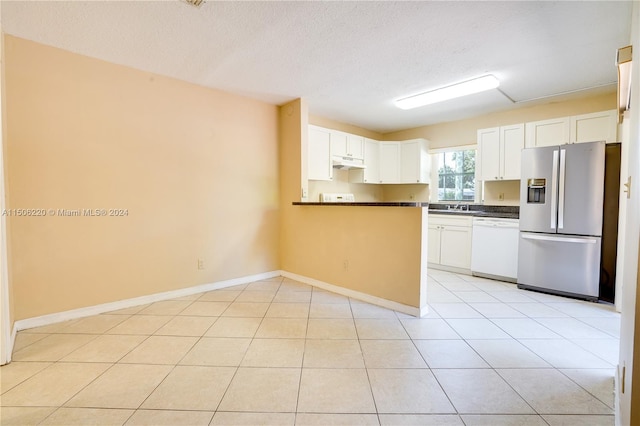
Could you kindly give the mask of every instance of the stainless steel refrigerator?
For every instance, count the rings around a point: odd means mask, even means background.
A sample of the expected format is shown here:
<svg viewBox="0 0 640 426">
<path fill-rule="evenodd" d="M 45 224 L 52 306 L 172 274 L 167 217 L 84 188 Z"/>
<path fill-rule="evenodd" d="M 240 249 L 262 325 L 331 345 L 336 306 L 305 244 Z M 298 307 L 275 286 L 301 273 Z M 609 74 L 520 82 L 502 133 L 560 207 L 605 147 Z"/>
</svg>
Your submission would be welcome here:
<svg viewBox="0 0 640 426">
<path fill-rule="evenodd" d="M 524 149 L 522 153 L 522 174 L 521 185 L 519 254 L 517 283 L 518 287 L 597 301 L 599 295 L 605 164 L 605 141 L 547 147 Z"/>
</svg>

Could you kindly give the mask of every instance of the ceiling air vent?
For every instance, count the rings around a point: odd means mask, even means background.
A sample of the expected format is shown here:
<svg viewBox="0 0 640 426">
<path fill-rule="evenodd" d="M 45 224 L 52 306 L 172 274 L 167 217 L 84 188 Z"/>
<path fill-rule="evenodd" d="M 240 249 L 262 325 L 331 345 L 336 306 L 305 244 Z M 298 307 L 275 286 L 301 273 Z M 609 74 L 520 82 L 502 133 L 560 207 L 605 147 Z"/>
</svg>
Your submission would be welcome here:
<svg viewBox="0 0 640 426">
<path fill-rule="evenodd" d="M 199 7 L 206 1 L 202 0 L 182 0 L 186 3 L 196 7 Z"/>
</svg>

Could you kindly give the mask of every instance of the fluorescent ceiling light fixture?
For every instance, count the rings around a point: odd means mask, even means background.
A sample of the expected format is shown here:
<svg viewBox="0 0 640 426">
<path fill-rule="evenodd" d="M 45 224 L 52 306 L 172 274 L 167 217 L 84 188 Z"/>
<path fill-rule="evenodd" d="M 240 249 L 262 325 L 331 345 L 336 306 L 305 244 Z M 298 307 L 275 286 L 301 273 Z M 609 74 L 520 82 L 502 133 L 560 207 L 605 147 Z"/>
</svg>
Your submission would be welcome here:
<svg viewBox="0 0 640 426">
<path fill-rule="evenodd" d="M 405 110 L 427 105 L 481 92 L 499 87 L 499 80 L 492 75 L 487 75 L 481 77 L 420 94 L 397 100 L 395 103 L 397 107 Z"/>
</svg>

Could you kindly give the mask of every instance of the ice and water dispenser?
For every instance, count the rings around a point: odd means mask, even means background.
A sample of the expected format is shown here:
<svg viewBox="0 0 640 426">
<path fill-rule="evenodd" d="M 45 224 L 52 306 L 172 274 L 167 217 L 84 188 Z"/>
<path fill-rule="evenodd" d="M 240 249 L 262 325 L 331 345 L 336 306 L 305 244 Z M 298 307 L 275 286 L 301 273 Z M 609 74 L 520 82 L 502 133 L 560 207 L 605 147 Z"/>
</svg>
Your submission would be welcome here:
<svg viewBox="0 0 640 426">
<path fill-rule="evenodd" d="M 527 180 L 527 203 L 541 204 L 545 204 L 545 199 L 546 179 L 542 178 L 533 178 Z"/>
</svg>

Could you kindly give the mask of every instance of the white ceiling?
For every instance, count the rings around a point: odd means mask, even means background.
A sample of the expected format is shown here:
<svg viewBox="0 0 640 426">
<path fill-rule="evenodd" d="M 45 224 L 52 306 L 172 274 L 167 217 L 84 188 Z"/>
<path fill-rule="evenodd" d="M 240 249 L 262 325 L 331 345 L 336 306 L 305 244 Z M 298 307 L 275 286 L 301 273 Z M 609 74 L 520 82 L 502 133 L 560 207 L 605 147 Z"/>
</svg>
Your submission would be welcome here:
<svg viewBox="0 0 640 426">
<path fill-rule="evenodd" d="M 465 1 L 369 2 L 282 2 L 208 1 L 198 8 L 179 0 L 155 1 L 23 1 L 1 1 L 2 26 L 5 33 L 101 59 L 278 104 L 300 97 L 307 98 L 311 113 L 381 132 L 404 129 L 519 107 L 533 99 L 577 90 L 581 94 L 614 91 L 617 75 L 614 62 L 616 49 L 629 44 L 632 2 L 595 1 L 539 1 L 469 2 Z M 396 99 L 489 73 L 501 80 L 500 90 L 516 101 L 515 105 L 498 90 L 407 111 L 397 109 L 392 103 Z"/>
</svg>

